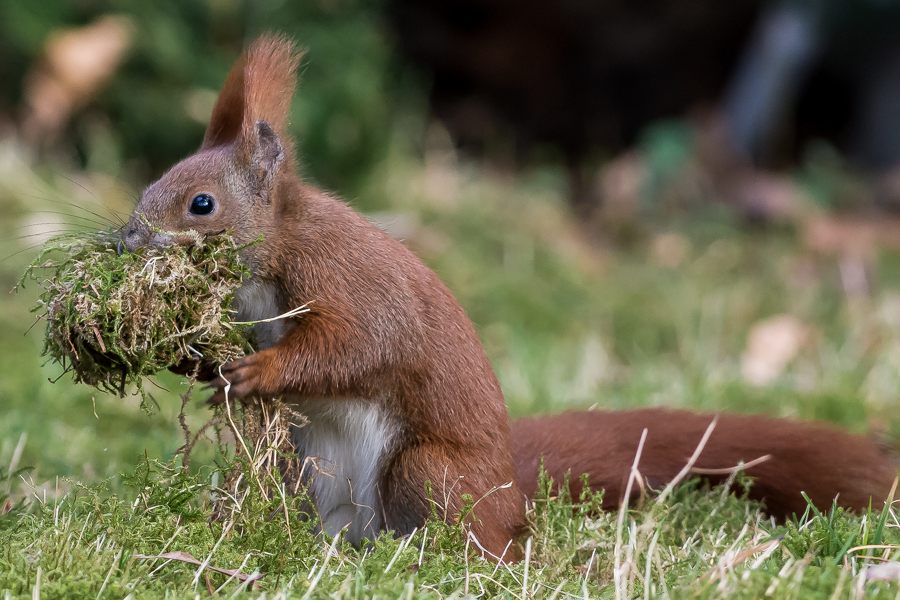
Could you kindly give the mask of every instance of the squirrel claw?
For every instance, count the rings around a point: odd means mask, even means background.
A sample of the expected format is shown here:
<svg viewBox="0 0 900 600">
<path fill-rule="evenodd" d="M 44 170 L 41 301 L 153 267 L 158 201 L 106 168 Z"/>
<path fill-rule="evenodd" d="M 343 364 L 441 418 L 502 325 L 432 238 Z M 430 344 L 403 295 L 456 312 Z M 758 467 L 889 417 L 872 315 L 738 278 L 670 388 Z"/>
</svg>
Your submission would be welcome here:
<svg viewBox="0 0 900 600">
<path fill-rule="evenodd" d="M 216 379 L 203 386 L 202 391 L 210 391 L 214 393 L 204 402 L 209 406 L 217 406 L 225 403 L 226 398 L 224 389 L 227 383 L 217 376 Z M 231 397 L 230 392 L 228 397 Z"/>
<path fill-rule="evenodd" d="M 208 382 L 217 376 L 216 374 L 217 366 L 214 361 L 204 360 L 197 357 L 189 357 L 184 359 L 179 364 L 168 367 L 168 370 L 176 374 L 188 377 L 194 377 L 197 381 Z"/>
<path fill-rule="evenodd" d="M 214 390 L 215 392 L 207 401 L 208 405 L 224 404 L 226 397 L 226 386 L 228 389 L 227 394 L 228 400 L 239 400 L 251 396 L 260 394 L 264 391 L 260 387 L 260 374 L 262 370 L 258 362 L 259 353 L 257 353 L 232 361 L 221 366 L 217 377 L 210 382 L 206 389 Z"/>
</svg>

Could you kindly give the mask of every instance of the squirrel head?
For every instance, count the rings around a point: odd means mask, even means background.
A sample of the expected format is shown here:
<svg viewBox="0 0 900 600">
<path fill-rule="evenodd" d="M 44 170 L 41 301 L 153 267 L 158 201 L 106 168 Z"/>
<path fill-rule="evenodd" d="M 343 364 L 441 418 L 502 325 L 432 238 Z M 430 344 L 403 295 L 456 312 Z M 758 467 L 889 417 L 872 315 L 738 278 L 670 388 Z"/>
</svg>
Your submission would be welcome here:
<svg viewBox="0 0 900 600">
<path fill-rule="evenodd" d="M 229 231 L 238 244 L 251 242 L 263 234 L 263 245 L 268 234 L 276 231 L 276 216 L 279 210 L 277 188 L 282 175 L 293 172 L 291 139 L 287 134 L 288 115 L 300 57 L 292 42 L 281 36 L 264 35 L 252 43 L 232 68 L 218 97 L 200 151 L 174 166 L 161 178 L 146 189 L 122 233 L 122 241 L 129 252 L 148 244 L 161 245 L 183 242 L 176 233 L 191 230 L 203 234 Z"/>
</svg>

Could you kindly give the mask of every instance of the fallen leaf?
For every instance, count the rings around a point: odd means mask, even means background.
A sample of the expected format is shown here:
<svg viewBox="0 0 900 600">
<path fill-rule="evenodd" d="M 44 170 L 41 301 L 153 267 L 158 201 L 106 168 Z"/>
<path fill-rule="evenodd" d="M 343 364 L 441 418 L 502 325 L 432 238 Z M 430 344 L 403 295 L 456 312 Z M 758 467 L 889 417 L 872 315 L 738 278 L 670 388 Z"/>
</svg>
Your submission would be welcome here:
<svg viewBox="0 0 900 600">
<path fill-rule="evenodd" d="M 121 63 L 131 43 L 133 26 L 126 17 L 106 15 L 86 26 L 59 30 L 48 36 L 44 51 L 44 60 L 31 70 L 26 77 L 25 96 L 28 108 L 22 128 L 25 139 L 33 144 L 52 140 L 65 125 L 73 113 L 84 105 L 114 73 Z"/>
<path fill-rule="evenodd" d="M 674 268 L 680 264 L 688 254 L 690 247 L 690 243 L 683 235 L 672 233 L 666 233 L 657 236 L 653 241 L 651 247 L 651 252 L 656 262 L 663 267 Z"/>
<path fill-rule="evenodd" d="M 636 217 L 640 203 L 641 194 L 648 176 L 647 169 L 640 155 L 635 152 L 628 152 L 611 161 L 603 166 L 598 175 L 596 184 L 598 194 L 601 199 L 600 212 L 600 217 L 603 222 L 609 225 L 620 225 L 634 221 Z"/>
<path fill-rule="evenodd" d="M 871 259 L 880 247 L 895 250 L 900 249 L 900 219 L 893 217 L 884 217 L 877 219 L 866 219 L 844 215 L 835 216 L 817 216 L 806 219 L 803 226 L 803 240 L 806 247 L 818 254 Z"/>
<path fill-rule="evenodd" d="M 766 223 L 794 223 L 807 211 L 811 201 L 788 177 L 760 171 L 749 171 L 740 178 L 735 186 L 735 195 L 739 206 L 746 215 Z"/>
<path fill-rule="evenodd" d="M 748 335 L 747 346 L 742 356 L 742 373 L 745 380 L 752 384 L 760 386 L 766 385 L 778 377 L 797 354 L 808 336 L 808 328 L 792 315 L 779 315 L 755 324 Z"/>
<path fill-rule="evenodd" d="M 900 562 L 896 561 L 891 561 L 867 567 L 863 573 L 864 579 L 871 581 L 895 581 L 900 580 Z"/>
</svg>

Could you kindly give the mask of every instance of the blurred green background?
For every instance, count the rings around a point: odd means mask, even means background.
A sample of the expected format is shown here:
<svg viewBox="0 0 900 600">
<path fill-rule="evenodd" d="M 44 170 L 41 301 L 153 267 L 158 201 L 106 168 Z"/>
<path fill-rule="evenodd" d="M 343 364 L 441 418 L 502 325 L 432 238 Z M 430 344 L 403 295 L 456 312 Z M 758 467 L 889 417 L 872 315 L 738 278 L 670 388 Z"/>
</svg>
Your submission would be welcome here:
<svg viewBox="0 0 900 600">
<path fill-rule="evenodd" d="M 385 38 L 379 10 L 385 2 L 377 0 L 325 0 L 310 2 L 219 0 L 163 0 L 159 2 L 51 0 L 37 3 L 24 0 L 2 0 L 0 8 L 0 108 L 9 115 L 22 110 L 28 71 L 42 58 L 48 38 L 61 29 L 89 25 L 105 15 L 125 17 L 129 41 L 124 62 L 115 75 L 59 132 L 66 143 L 54 146 L 73 166 L 85 166 L 116 176 L 143 182 L 155 179 L 175 161 L 192 153 L 203 133 L 212 102 L 231 65 L 247 41 L 265 31 L 278 30 L 294 38 L 310 51 L 302 66 L 301 88 L 293 107 L 293 130 L 299 140 L 306 175 L 326 186 L 354 195 L 375 164 L 384 157 L 393 114 L 404 95 L 395 93 L 403 82 Z"/>
<path fill-rule="evenodd" d="M 428 115 L 429 78 L 397 56 L 380 2 L 357 0 L 280 1 L 274 0 L 48 1 L 0 0 L 0 287 L 10 291 L 41 240 L 53 232 L 97 228 L 127 216 L 142 188 L 199 145 L 215 93 L 245 42 L 260 32 L 277 28 L 307 47 L 292 123 L 304 176 L 342 196 L 409 244 L 449 285 L 474 320 L 497 372 L 514 416 L 596 405 L 615 409 L 661 405 L 826 420 L 856 431 L 898 436 L 900 368 L 900 224 L 891 216 L 868 214 L 873 181 L 847 167 L 841 155 L 825 143 L 811 146 L 795 169 L 777 174 L 753 173 L 752 184 L 766 200 L 763 226 L 725 191 L 749 177 L 744 169 L 720 175 L 708 161 L 707 130 L 684 118 L 648 126 L 633 149 L 592 165 L 605 203 L 591 219 L 573 217 L 567 169 L 552 162 L 513 169 L 503 158 L 478 162 L 460 156 L 445 129 Z M 56 365 L 41 365 L 42 323 L 31 327 L 37 290 L 34 282 L 0 300 L 0 467 L 31 465 L 35 484 L 54 492 L 61 476 L 89 482 L 117 475 L 144 454 L 167 458 L 183 443 L 177 420 L 183 381 L 169 374 L 159 375 L 154 415 L 143 414 L 136 396 L 119 399 L 71 383 Z M 28 130 L 29 107 L 50 97 L 33 97 L 48 64 L 48 41 L 109 15 L 126 17 L 115 25 L 128 42 L 120 63 L 89 97 L 77 101 L 60 127 Z M 207 418 L 200 392 L 188 411 L 193 430 Z M 196 455 L 198 464 L 213 458 L 209 444 Z"/>
</svg>

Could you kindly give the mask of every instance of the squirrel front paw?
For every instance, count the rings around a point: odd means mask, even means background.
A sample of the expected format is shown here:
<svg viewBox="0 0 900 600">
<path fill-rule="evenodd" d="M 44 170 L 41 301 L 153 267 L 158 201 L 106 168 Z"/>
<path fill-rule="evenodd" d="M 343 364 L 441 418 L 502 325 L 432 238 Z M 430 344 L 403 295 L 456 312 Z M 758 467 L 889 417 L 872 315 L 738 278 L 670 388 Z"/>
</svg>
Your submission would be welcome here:
<svg viewBox="0 0 900 600">
<path fill-rule="evenodd" d="M 268 362 L 268 355 L 262 351 L 241 358 L 227 363 L 221 366 L 217 375 L 209 384 L 207 388 L 216 391 L 207 401 L 211 405 L 224 404 L 226 397 L 226 388 L 228 388 L 227 398 L 231 400 L 238 400 L 253 396 L 268 396 L 277 395 L 281 392 L 272 384 L 271 378 L 265 375 L 274 372 Z"/>
<path fill-rule="evenodd" d="M 186 357 L 179 364 L 168 367 L 168 370 L 176 374 L 188 377 L 193 377 L 198 381 L 205 382 L 209 382 L 218 376 L 217 371 L 218 364 L 215 361 L 205 360 L 195 357 Z"/>
</svg>

